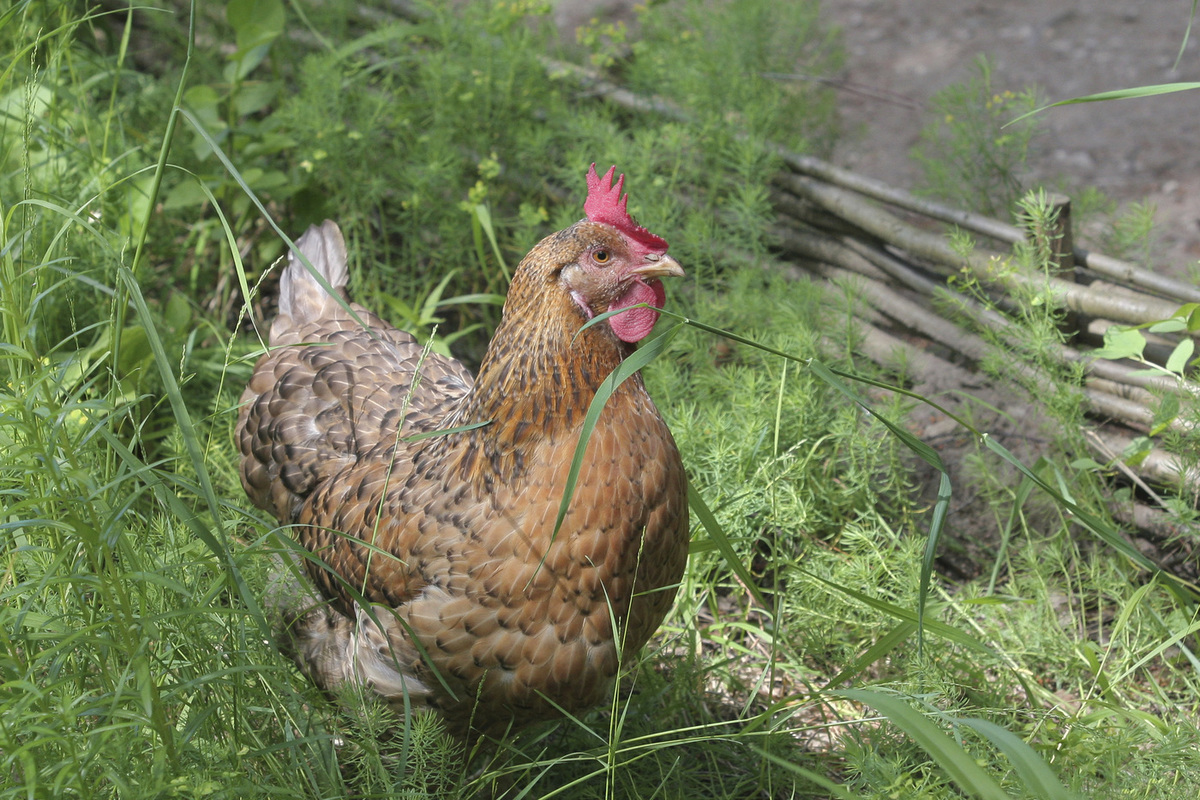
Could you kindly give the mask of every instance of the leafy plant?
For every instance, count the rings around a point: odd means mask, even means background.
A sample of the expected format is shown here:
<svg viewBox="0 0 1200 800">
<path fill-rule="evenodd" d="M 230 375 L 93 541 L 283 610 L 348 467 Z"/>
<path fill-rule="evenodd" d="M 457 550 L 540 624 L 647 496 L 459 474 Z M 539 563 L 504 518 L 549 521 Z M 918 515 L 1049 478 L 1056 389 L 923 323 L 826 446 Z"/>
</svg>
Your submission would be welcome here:
<svg viewBox="0 0 1200 800">
<path fill-rule="evenodd" d="M 991 216 L 1006 216 L 1026 189 L 1023 172 L 1036 128 L 1031 121 L 1013 117 L 1037 106 L 1036 90 L 1028 89 L 1019 93 L 992 87 L 991 65 L 985 57 L 976 59 L 976 75 L 964 84 L 953 84 L 937 92 L 930 101 L 934 121 L 922 131 L 921 141 L 911 154 L 923 169 L 927 191 L 956 205 Z"/>
</svg>

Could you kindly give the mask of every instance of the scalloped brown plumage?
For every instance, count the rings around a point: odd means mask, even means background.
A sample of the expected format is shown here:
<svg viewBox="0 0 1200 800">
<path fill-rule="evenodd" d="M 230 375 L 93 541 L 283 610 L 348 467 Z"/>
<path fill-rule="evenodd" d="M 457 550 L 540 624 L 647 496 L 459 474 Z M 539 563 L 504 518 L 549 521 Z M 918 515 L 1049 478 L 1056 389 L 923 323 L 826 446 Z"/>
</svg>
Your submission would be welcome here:
<svg viewBox="0 0 1200 800">
<path fill-rule="evenodd" d="M 583 220 L 537 244 L 515 272 L 504 313 L 475 381 L 458 361 L 423 351 L 418 343 L 357 304 L 349 304 L 362 323 L 332 298 L 293 255 L 281 281 L 280 313 L 271 328 L 269 352 L 260 358 L 245 393 L 238 428 L 243 484 L 254 503 L 276 515 L 325 566 L 308 561 L 310 577 L 328 603 L 289 608 L 287 644 L 301 668 L 326 690 L 357 680 L 395 705 L 438 709 L 454 732 L 498 732 L 566 712 L 580 712 L 603 701 L 613 676 L 653 634 L 672 602 L 686 559 L 688 528 L 685 474 L 675 443 L 636 373 L 611 396 L 589 441 L 578 485 L 558 537 L 551 536 L 584 416 L 598 386 L 634 348 L 627 340 L 647 334 L 656 314 L 639 308 L 579 331 L 589 318 L 605 311 L 663 297 L 658 278 L 683 274 L 662 243 L 626 235 L 641 229 L 609 214 L 604 221 Z M 299 250 L 344 300 L 347 275 L 345 246 L 337 226 L 329 221 L 300 237 Z M 408 442 L 410 435 L 487 421 L 485 427 Z M 355 593 L 372 604 L 369 611 L 355 602 Z"/>
</svg>

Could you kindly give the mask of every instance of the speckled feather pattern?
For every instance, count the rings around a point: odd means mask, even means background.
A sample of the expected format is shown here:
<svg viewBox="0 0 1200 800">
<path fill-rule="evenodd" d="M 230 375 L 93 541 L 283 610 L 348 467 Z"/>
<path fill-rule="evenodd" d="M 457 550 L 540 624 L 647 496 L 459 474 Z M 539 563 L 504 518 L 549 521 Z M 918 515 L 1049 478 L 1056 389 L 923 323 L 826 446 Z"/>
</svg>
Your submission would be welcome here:
<svg viewBox="0 0 1200 800">
<path fill-rule="evenodd" d="M 598 385 L 632 349 L 602 323 L 578 333 L 586 320 L 560 285 L 562 265 L 618 235 L 606 226 L 584 221 L 539 243 L 517 269 L 500 324 L 476 380 L 456 361 L 423 351 L 413 338 L 352 303 L 361 325 L 293 260 L 267 354 L 261 357 L 245 392 L 238 429 L 243 485 L 254 502 L 294 528 L 296 539 L 325 565 L 308 563 L 308 573 L 327 604 L 288 608 L 288 646 L 304 672 L 328 690 L 351 680 L 364 682 L 394 704 L 438 709 L 454 731 L 498 732 L 557 715 L 556 705 L 574 713 L 603 702 L 620 664 L 648 641 L 672 603 L 686 559 L 688 523 L 685 475 L 675 443 L 637 375 L 628 379 L 609 401 L 590 440 L 576 493 L 557 538 L 550 538 L 584 415 Z M 300 239 L 301 250 L 344 298 L 346 253 L 339 230 L 328 221 Z M 412 434 L 485 421 L 482 428 L 407 442 Z M 372 604 L 366 610 L 354 601 L 357 594 Z M 597 297 L 597 311 L 610 300 Z"/>
</svg>

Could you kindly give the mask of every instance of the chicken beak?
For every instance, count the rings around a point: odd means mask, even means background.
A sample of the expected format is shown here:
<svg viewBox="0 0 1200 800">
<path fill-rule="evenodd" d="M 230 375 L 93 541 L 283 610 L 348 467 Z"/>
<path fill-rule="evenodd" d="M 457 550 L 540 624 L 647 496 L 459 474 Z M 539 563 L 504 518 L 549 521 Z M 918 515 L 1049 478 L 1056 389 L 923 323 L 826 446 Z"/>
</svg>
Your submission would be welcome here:
<svg viewBox="0 0 1200 800">
<path fill-rule="evenodd" d="M 647 263 L 630 271 L 629 274 L 642 279 L 654 279 L 668 277 L 684 277 L 686 273 L 678 262 L 670 256 L 664 254 L 659 256 L 652 261 L 648 260 Z"/>
</svg>

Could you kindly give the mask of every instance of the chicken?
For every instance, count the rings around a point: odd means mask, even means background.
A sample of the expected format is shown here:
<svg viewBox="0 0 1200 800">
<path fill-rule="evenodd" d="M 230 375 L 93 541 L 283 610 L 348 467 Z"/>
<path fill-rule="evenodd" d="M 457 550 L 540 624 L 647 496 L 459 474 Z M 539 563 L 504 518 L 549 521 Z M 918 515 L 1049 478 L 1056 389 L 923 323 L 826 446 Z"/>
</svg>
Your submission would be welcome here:
<svg viewBox="0 0 1200 800">
<path fill-rule="evenodd" d="M 310 578 L 327 602 L 288 609 L 285 644 L 304 673 L 328 691 L 351 683 L 371 688 L 399 710 L 431 708 L 443 714 L 450 731 L 498 733 L 566 712 L 578 713 L 605 700 L 613 679 L 653 634 L 672 603 L 686 560 L 689 525 L 685 474 L 675 442 L 637 374 L 630 376 L 609 399 L 590 437 L 572 501 L 556 536 L 555 525 L 585 414 L 600 384 L 653 328 L 659 312 L 650 307 L 631 308 L 580 331 L 589 320 L 608 311 L 644 303 L 660 308 L 666 299 L 660 278 L 685 274 L 661 239 L 633 222 L 614 167 L 601 179 L 593 164 L 587 176 L 586 218 L 538 243 L 521 262 L 512 279 L 500 322 L 475 378 L 457 361 L 437 355 L 357 304 L 345 306 L 330 295 L 293 254 L 281 280 L 279 313 L 270 330 L 270 350 L 259 359 L 243 396 L 238 429 L 242 483 L 252 501 L 294 529 Z M 347 254 L 338 226 L 328 221 L 300 237 L 299 250 L 340 298 L 346 298 Z"/>
</svg>

